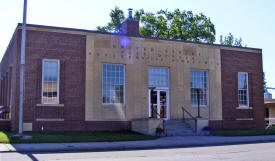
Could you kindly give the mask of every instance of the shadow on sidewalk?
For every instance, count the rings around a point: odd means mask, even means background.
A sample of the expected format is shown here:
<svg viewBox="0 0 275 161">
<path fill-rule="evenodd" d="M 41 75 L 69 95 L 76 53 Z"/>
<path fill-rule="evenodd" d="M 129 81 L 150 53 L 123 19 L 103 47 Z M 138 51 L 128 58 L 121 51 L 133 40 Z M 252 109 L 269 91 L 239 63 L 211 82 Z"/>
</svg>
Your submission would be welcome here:
<svg viewBox="0 0 275 161">
<path fill-rule="evenodd" d="M 38 161 L 38 159 L 34 156 L 37 154 L 58 154 L 75 153 L 79 153 L 96 152 L 101 153 L 106 152 L 110 152 L 129 151 L 134 151 L 151 150 L 155 150 L 168 149 L 172 149 L 191 148 L 196 148 L 209 147 L 220 146 L 239 145 L 259 144 L 266 143 L 271 143 L 275 142 L 275 141 L 261 141 L 263 142 L 245 143 L 237 143 L 229 144 L 229 143 L 213 145 L 193 145 L 187 146 L 189 145 L 183 146 L 177 146 L 175 147 L 171 146 L 155 148 L 149 148 L 151 147 L 145 148 L 125 148 L 111 149 L 103 150 L 105 149 L 93 150 L 78 150 L 72 149 L 74 150 L 55 151 L 50 151 L 32 152 L 17 152 L 24 155 L 26 155 L 33 161 Z"/>
<path fill-rule="evenodd" d="M 31 153 L 27 153 L 26 155 L 33 161 L 40 161 Z"/>
</svg>

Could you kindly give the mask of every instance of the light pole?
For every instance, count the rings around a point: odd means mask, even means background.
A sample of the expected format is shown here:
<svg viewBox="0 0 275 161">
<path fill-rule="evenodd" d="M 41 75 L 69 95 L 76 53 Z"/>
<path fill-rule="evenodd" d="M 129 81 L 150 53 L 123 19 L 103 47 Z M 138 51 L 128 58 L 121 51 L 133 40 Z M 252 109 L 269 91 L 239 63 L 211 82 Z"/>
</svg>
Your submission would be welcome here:
<svg viewBox="0 0 275 161">
<path fill-rule="evenodd" d="M 19 106 L 19 135 L 23 135 L 23 117 L 24 99 L 24 78 L 25 62 L 25 58 L 26 40 L 26 23 L 27 5 L 27 0 L 24 0 L 23 18 L 22 29 L 21 49 L 20 66 L 20 89 Z"/>
</svg>

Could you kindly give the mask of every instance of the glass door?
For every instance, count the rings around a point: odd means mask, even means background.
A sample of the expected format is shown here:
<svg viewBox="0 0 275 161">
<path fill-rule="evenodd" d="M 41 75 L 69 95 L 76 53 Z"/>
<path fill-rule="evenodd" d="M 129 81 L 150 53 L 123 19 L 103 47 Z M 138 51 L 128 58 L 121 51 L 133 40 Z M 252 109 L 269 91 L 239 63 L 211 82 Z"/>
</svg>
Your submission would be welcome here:
<svg viewBox="0 0 275 161">
<path fill-rule="evenodd" d="M 159 104 L 160 118 L 167 118 L 167 92 L 165 91 L 159 91 Z"/>
<path fill-rule="evenodd" d="M 168 119 L 168 91 L 166 90 L 162 90 L 150 89 L 148 90 L 149 98 L 149 117 L 152 118 L 159 118 Z"/>
<path fill-rule="evenodd" d="M 153 118 L 159 118 L 158 115 L 159 115 L 158 108 L 158 92 L 154 90 L 150 90 L 149 95 L 150 95 L 149 99 L 150 97 L 149 102 L 150 116 L 148 117 Z"/>
</svg>

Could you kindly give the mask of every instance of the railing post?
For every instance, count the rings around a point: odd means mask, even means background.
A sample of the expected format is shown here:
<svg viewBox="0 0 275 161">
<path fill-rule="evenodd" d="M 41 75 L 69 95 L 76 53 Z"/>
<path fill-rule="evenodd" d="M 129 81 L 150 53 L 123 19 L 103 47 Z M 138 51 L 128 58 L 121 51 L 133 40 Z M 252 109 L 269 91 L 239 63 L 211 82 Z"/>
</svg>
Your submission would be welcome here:
<svg viewBox="0 0 275 161">
<path fill-rule="evenodd" d="M 185 120 L 184 113 L 185 112 L 183 108 L 182 107 L 183 116 L 183 120 Z"/>
<path fill-rule="evenodd" d="M 183 115 L 183 120 L 185 120 L 184 115 L 185 112 L 189 115 L 192 120 L 194 120 L 195 125 L 194 126 L 195 129 L 194 130 L 196 135 L 198 135 L 197 126 L 197 118 L 192 116 L 192 114 L 187 111 L 184 107 L 182 107 Z"/>
<path fill-rule="evenodd" d="M 198 109 L 198 118 L 200 118 L 200 90 L 201 89 L 197 88 L 197 97 L 198 103 L 197 101 Z"/>
<path fill-rule="evenodd" d="M 197 119 L 195 119 L 195 131 L 196 135 L 198 135 L 197 130 Z"/>
<path fill-rule="evenodd" d="M 162 122 L 164 133 L 166 133 L 165 121 L 166 120 L 162 119 Z"/>
</svg>

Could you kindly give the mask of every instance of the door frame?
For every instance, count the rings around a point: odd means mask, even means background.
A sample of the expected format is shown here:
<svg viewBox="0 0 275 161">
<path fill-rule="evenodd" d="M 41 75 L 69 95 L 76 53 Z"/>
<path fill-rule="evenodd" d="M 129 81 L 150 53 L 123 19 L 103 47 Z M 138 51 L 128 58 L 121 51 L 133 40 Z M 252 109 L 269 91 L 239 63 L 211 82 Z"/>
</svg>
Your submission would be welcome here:
<svg viewBox="0 0 275 161">
<path fill-rule="evenodd" d="M 165 91 L 166 93 L 166 118 L 163 118 L 161 119 L 168 120 L 170 119 L 170 103 L 169 88 L 165 87 L 157 87 L 153 90 L 156 91 L 157 91 L 157 112 L 160 113 L 160 91 Z M 148 115 L 149 113 L 148 117 L 152 116 L 151 115 L 151 89 L 148 89 Z M 157 118 L 160 118 L 158 115 Z"/>
</svg>

